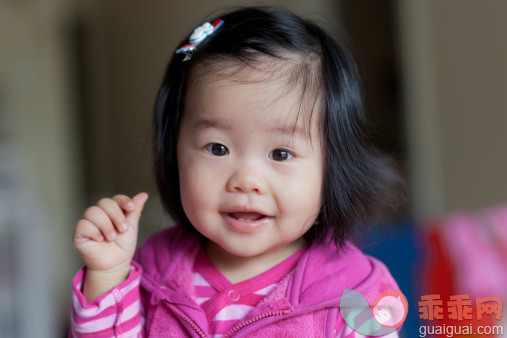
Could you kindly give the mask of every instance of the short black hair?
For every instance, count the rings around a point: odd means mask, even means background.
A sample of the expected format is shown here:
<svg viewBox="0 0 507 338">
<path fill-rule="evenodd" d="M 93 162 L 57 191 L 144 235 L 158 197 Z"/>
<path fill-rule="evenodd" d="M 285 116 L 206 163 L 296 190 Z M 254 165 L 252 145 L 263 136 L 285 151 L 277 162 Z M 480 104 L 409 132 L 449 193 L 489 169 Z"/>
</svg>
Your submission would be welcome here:
<svg viewBox="0 0 507 338">
<path fill-rule="evenodd" d="M 375 148 L 369 138 L 369 127 L 363 102 L 360 78 L 355 64 L 343 43 L 332 37 L 317 25 L 280 7 L 263 6 L 241 8 L 210 19 L 210 23 L 221 17 L 223 25 L 196 47 L 190 59 L 184 61 L 185 55 L 173 53 L 155 103 L 153 119 L 155 172 L 157 186 L 163 206 L 175 221 L 192 231 L 196 231 L 187 219 L 181 203 L 176 149 L 180 124 L 183 113 L 185 94 L 191 71 L 195 66 L 207 62 L 229 60 L 248 64 L 264 56 L 282 60 L 289 54 L 301 56 L 308 70 L 308 59 L 317 70 L 318 86 L 315 97 L 319 99 L 320 113 L 319 125 L 324 142 L 324 179 L 322 191 L 322 206 L 315 223 L 304 236 L 308 241 L 323 240 L 329 233 L 340 248 L 348 241 L 357 242 L 357 230 L 363 225 L 379 220 L 384 211 L 398 205 L 405 189 L 404 181 L 395 168 L 394 161 Z M 188 35 L 178 47 L 188 43 Z M 310 54 L 317 58 L 307 58 Z"/>
</svg>

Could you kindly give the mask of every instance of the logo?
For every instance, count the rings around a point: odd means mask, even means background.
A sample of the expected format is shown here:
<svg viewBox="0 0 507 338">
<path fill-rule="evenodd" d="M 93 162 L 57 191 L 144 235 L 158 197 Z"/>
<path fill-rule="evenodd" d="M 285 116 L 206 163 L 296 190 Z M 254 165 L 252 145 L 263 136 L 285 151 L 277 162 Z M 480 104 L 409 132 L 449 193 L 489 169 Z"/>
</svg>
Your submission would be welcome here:
<svg viewBox="0 0 507 338">
<path fill-rule="evenodd" d="M 348 326 L 360 334 L 372 336 L 380 336 L 388 334 L 394 331 L 404 323 L 408 313 L 408 302 L 405 296 L 399 290 L 387 290 L 380 294 L 375 300 L 371 306 L 363 296 L 358 291 L 347 289 L 343 293 L 340 302 L 340 312 L 345 321 Z"/>
</svg>

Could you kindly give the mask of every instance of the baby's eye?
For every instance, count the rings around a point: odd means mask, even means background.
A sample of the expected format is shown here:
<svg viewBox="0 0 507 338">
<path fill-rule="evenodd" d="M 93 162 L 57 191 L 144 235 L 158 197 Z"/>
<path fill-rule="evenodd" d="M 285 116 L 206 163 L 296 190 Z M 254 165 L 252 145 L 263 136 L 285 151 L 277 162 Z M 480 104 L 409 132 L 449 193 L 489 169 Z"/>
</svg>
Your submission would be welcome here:
<svg viewBox="0 0 507 338">
<path fill-rule="evenodd" d="M 229 152 L 227 148 L 224 145 L 216 143 L 211 143 L 207 145 L 206 144 L 205 150 L 216 156 L 224 156 L 229 154 Z"/>
<path fill-rule="evenodd" d="M 292 153 L 290 151 L 283 149 L 275 149 L 269 154 L 269 158 L 270 158 L 276 161 L 285 161 L 294 157 Z"/>
</svg>

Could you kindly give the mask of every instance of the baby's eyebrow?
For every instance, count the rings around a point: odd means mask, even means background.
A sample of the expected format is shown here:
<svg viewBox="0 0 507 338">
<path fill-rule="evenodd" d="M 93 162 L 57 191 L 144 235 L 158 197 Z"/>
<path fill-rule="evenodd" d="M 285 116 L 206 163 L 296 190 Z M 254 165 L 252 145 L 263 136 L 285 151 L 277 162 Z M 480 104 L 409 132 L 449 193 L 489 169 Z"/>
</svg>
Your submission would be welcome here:
<svg viewBox="0 0 507 338">
<path fill-rule="evenodd" d="M 198 131 L 209 128 L 214 128 L 229 131 L 233 129 L 232 126 L 222 121 L 209 119 L 205 118 L 201 118 L 194 123 L 194 129 Z M 267 129 L 268 132 L 291 136 L 294 135 L 299 138 L 305 138 L 309 135 L 303 131 L 299 125 L 295 127 L 295 129 L 293 125 L 291 126 L 275 126 Z"/>
<path fill-rule="evenodd" d="M 232 128 L 231 126 L 221 121 L 207 119 L 203 119 L 201 118 L 194 123 L 194 129 L 199 130 L 210 128 L 213 128 L 225 130 L 231 130 Z"/>
<path fill-rule="evenodd" d="M 278 126 L 271 128 L 270 127 L 269 131 L 279 133 L 283 135 L 290 135 L 290 136 L 294 135 L 299 138 L 305 138 L 308 136 L 298 125 L 295 129 L 294 126 L 285 126 L 281 127 Z"/>
</svg>

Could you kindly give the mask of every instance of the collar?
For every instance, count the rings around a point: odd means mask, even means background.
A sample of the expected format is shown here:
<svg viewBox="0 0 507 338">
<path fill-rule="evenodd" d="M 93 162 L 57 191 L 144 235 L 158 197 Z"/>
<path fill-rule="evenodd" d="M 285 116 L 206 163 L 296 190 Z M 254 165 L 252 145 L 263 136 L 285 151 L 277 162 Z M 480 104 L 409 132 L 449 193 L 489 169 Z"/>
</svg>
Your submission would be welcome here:
<svg viewBox="0 0 507 338">
<path fill-rule="evenodd" d="M 321 243 L 313 242 L 299 259 L 293 272 L 266 297 L 266 301 L 273 303 L 279 302 L 282 306 L 294 306 L 295 310 L 300 307 L 302 311 L 316 308 L 329 307 L 338 307 L 341 295 L 345 289 L 352 289 L 361 293 L 370 304 L 382 291 L 399 288 L 383 263 L 372 257 L 365 255 L 356 247 L 349 242 L 344 249 L 338 249 L 330 239 Z M 142 285 L 149 291 L 163 293 L 165 298 L 176 304 L 183 304 L 199 310 L 194 298 L 186 296 L 194 294 L 191 272 L 196 257 L 201 247 L 200 234 L 191 233 L 182 227 L 177 225 L 162 230 L 149 236 L 135 254 L 134 260 L 141 264 L 143 268 Z"/>
</svg>

